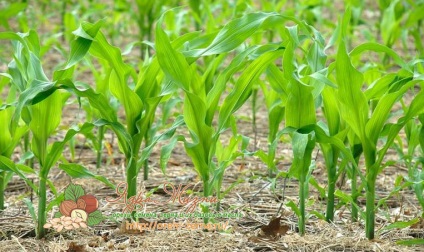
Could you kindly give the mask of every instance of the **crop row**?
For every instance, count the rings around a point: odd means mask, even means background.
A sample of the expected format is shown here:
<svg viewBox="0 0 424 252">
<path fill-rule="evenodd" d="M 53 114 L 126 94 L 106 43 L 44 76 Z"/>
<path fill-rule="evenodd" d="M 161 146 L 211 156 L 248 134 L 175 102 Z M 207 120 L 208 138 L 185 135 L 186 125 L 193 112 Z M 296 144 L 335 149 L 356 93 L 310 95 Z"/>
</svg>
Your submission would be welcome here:
<svg viewBox="0 0 424 252">
<path fill-rule="evenodd" d="M 203 195 L 207 197 L 215 194 L 220 199 L 224 198 L 221 189 L 225 171 L 236 159 L 248 155 L 255 155 L 267 165 L 270 176 L 295 178 L 299 183 L 299 204 L 289 204 L 299 219 L 299 232 L 304 235 L 306 219 L 305 205 L 313 170 L 312 153 L 317 147 L 321 150 L 326 166 L 328 183 L 325 194 L 327 200 L 326 221 L 334 221 L 335 196 L 350 204 L 353 220 L 364 219 L 366 236 L 373 240 L 376 207 L 376 179 L 391 162 L 385 159 L 388 149 L 396 146 L 410 173 L 402 187 L 413 189 L 422 208 L 424 207 L 423 188 L 423 158 L 415 158 L 417 149 L 424 152 L 424 74 L 423 61 L 418 59 L 407 62 L 391 48 L 398 35 L 392 30 L 389 35 L 382 31 L 385 45 L 374 42 L 362 43 L 350 50 L 353 38 L 351 26 L 356 20 L 355 12 L 348 7 L 327 43 L 319 30 L 302 20 L 274 12 L 253 12 L 231 20 L 218 31 L 206 32 L 194 31 L 178 35 L 163 28 L 170 26 L 182 10 L 176 9 L 164 12 L 156 22 L 141 28 L 155 43 L 143 42 L 143 61 L 135 67 L 125 62 L 120 49 L 110 44 L 102 30 L 105 19 L 94 23 L 84 22 L 74 30 L 66 63 L 55 71 L 49 79 L 44 72 L 41 54 L 47 50 L 41 46 L 38 34 L 33 30 L 26 33 L 0 32 L 0 40 L 12 40 L 13 58 L 8 65 L 7 73 L 1 73 L 0 87 L 8 86 L 8 96 L 0 105 L 0 188 L 5 189 L 14 173 L 23 179 L 39 195 L 38 212 L 30 211 L 37 224 L 37 238 L 45 235 L 46 213 L 62 199 L 48 176 L 51 169 L 57 167 L 73 178 L 94 178 L 114 187 L 106 177 L 96 174 L 81 165 L 62 158 L 65 146 L 73 141 L 75 134 L 81 134 L 91 141 L 100 167 L 105 132 L 110 129 L 118 138 L 120 150 L 125 157 L 128 197 L 136 195 L 138 175 L 143 170 L 144 179 L 148 179 L 149 172 L 148 159 L 157 143 L 166 141 L 161 150 L 160 166 L 164 171 L 173 149 L 181 141 L 203 185 Z M 250 140 L 238 132 L 235 114 L 250 98 L 256 99 L 258 90 L 263 93 L 268 114 L 268 150 L 246 151 Z M 77 126 L 70 127 L 61 141 L 51 141 L 62 119 L 62 111 L 71 97 L 75 97 L 86 112 L 86 120 Z M 284 134 L 290 136 L 293 155 L 292 164 L 288 172 L 276 169 L 276 149 Z M 352 181 L 350 193 L 336 190 L 336 182 L 341 173 L 347 170 Z M 94 83 L 88 84 L 76 78 L 83 64 L 89 68 L 94 78 Z M 417 13 L 413 20 L 408 19 L 411 33 L 418 32 L 422 17 Z M 17 163 L 11 159 L 16 147 L 22 144 L 23 158 Z M 364 190 L 366 198 L 366 211 L 362 212 L 357 200 Z M 364 57 L 370 52 L 376 52 L 382 60 L 379 64 Z M 46 194 L 48 188 L 58 197 L 47 206 Z M 385 7 L 387 12 L 393 11 L 393 26 L 396 21 L 396 4 Z M 224 132 L 231 132 L 230 140 L 223 144 L 221 140 Z M 38 185 L 27 178 L 29 174 L 37 174 Z M 176 134 L 178 128 L 188 129 L 189 135 Z M 421 42 L 416 38 L 417 52 L 423 54 Z M 173 115 L 175 105 L 182 103 L 182 110 Z M 4 189 L 0 197 L 0 207 L 4 208 Z M 121 106 L 125 115 L 123 120 L 117 115 Z M 265 31 L 273 38 L 263 42 Z M 156 116 L 159 106 L 163 115 L 159 120 Z M 402 130 L 406 131 L 406 140 L 399 137 Z M 401 110 L 393 111 L 395 104 L 401 104 Z M 319 110 L 323 111 L 323 118 L 316 117 Z M 39 164 L 39 169 L 34 169 L 33 160 Z M 360 164 L 362 158 L 366 162 L 363 170 Z M 407 154 L 403 152 L 403 145 L 408 147 Z M 26 201 L 30 209 L 35 209 L 30 202 Z"/>
</svg>

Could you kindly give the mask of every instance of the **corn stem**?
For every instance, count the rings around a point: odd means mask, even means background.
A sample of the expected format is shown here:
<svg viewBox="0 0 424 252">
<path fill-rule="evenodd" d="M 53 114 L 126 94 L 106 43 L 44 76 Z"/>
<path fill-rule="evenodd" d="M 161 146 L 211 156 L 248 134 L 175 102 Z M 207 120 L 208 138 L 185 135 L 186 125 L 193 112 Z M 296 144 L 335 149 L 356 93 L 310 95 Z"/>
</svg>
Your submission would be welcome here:
<svg viewBox="0 0 424 252">
<path fill-rule="evenodd" d="M 96 161 L 96 168 L 100 168 L 102 161 L 102 160 L 103 142 L 105 130 L 105 128 L 104 126 L 100 126 L 97 134 L 97 141 L 98 147 Z"/>
<path fill-rule="evenodd" d="M 143 174 L 144 172 L 143 177 L 146 182 L 148 180 L 149 166 L 149 161 L 147 158 L 145 161 L 144 159 L 143 172 Z M 150 145 L 150 142 L 149 133 L 150 132 L 146 131 L 145 138 L 145 145 L 146 147 Z"/>
<path fill-rule="evenodd" d="M 364 152 L 366 167 L 366 182 L 367 186 L 366 197 L 366 222 L 365 226 L 366 232 L 366 237 L 370 240 L 374 239 L 375 214 L 375 185 L 377 172 L 373 170 L 375 168 L 374 165 L 376 161 L 376 149 L 368 149 L 364 148 Z"/>
<path fill-rule="evenodd" d="M 374 235 L 375 217 L 375 202 L 374 204 L 375 198 L 375 182 L 369 181 L 368 183 L 367 181 L 368 188 L 366 194 L 366 237 L 370 240 L 374 239 Z"/>
<path fill-rule="evenodd" d="M 46 222 L 46 183 L 48 171 L 45 170 L 47 169 L 41 169 L 40 176 L 38 197 L 39 197 L 38 209 L 38 213 L 37 230 L 36 235 L 37 233 L 37 238 L 40 239 L 44 237 L 45 235 L 45 231 L 44 227 L 43 227 Z"/>
<path fill-rule="evenodd" d="M 302 237 L 305 233 L 305 197 L 306 191 L 305 184 L 305 180 L 304 178 L 299 181 L 300 188 L 299 193 L 299 206 L 300 214 L 298 223 L 299 225 L 299 233 Z"/>
<path fill-rule="evenodd" d="M 351 187 L 351 192 L 353 203 L 357 204 L 357 197 L 358 199 L 357 192 L 357 176 L 355 168 L 354 168 L 352 164 L 352 175 L 351 182 L 352 180 Z M 354 222 L 358 221 L 358 209 L 352 204 L 351 214 L 351 218 L 353 222 Z"/>
<path fill-rule="evenodd" d="M 5 184 L 5 180 L 6 172 L 4 171 L 0 173 L 0 210 L 4 210 L 5 209 L 4 206 L 4 194 Z"/>
<path fill-rule="evenodd" d="M 336 162 L 332 162 L 332 163 L 328 169 L 328 192 L 327 201 L 326 218 L 326 222 L 330 222 L 334 220 L 334 201 L 335 197 L 334 192 L 335 194 L 336 174 L 336 169 L 337 167 Z"/>
</svg>

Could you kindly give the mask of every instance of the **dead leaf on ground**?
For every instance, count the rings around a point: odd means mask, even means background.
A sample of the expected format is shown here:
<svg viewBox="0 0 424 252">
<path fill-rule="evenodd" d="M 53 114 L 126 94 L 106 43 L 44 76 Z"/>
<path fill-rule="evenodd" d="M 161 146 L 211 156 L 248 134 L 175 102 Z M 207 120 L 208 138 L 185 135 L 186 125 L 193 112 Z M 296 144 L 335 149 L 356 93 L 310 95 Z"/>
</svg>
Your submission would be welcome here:
<svg viewBox="0 0 424 252">
<path fill-rule="evenodd" d="M 82 252 L 86 251 L 85 246 L 86 245 L 81 245 L 77 244 L 74 242 L 70 242 L 69 245 L 68 249 L 65 251 L 70 252 Z"/>
<path fill-rule="evenodd" d="M 261 227 L 261 229 L 263 232 L 265 236 L 269 236 L 273 237 L 285 235 L 289 229 L 289 226 L 287 225 L 283 225 L 282 227 L 280 223 L 281 219 L 281 215 L 280 217 L 274 218 L 270 221 L 268 225 L 265 225 Z"/>
</svg>

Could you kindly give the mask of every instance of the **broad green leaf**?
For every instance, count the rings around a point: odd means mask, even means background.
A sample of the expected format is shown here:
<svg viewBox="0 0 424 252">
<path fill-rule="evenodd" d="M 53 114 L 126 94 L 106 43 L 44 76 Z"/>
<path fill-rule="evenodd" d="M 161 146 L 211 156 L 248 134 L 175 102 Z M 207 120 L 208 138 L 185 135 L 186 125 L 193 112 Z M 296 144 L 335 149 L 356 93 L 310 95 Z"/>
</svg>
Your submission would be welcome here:
<svg viewBox="0 0 424 252">
<path fill-rule="evenodd" d="M 395 102 L 402 98 L 407 90 L 414 86 L 416 83 L 416 81 L 411 81 L 404 84 L 397 92 L 388 93 L 381 98 L 378 103 L 377 106 L 373 112 L 372 116 L 366 124 L 366 135 L 368 139 L 370 139 L 375 148 L 376 144 L 384 125 L 393 106 Z M 400 80 L 400 82 L 404 80 Z"/>
<path fill-rule="evenodd" d="M 246 64 L 246 58 L 259 48 L 257 46 L 253 46 L 246 49 L 242 52 L 232 59 L 231 63 L 219 74 L 215 83 L 211 89 L 207 94 L 206 102 L 208 110 L 207 113 L 206 125 L 211 125 L 220 100 L 222 94 L 227 86 L 228 82 L 232 76 Z"/>
<path fill-rule="evenodd" d="M 337 101 L 336 92 L 333 88 L 327 86 L 323 89 L 322 93 L 323 101 L 323 109 L 324 115 L 327 121 L 328 126 L 330 135 L 334 135 L 338 133 L 340 129 L 340 112 L 338 107 L 339 105 Z"/>
<path fill-rule="evenodd" d="M 258 13 L 250 13 L 240 18 L 234 19 L 224 26 L 218 33 L 210 45 L 205 48 L 183 52 L 188 57 L 198 57 L 228 52 L 236 48 L 258 30 L 262 28 L 275 27 L 281 26 L 282 23 L 287 20 L 303 25 L 300 21 L 295 18 L 275 13 L 256 12 Z"/>
<path fill-rule="evenodd" d="M 299 217 L 300 215 L 300 211 L 297 205 L 292 201 L 291 201 L 286 204 L 286 205 L 292 209 L 292 210 L 296 215 L 297 216 Z"/>
<path fill-rule="evenodd" d="M 285 112 L 286 126 L 288 127 L 301 128 L 307 125 L 316 124 L 316 116 L 314 100 L 312 94 L 313 88 L 302 83 L 298 77 L 295 69 L 294 54 L 294 46 L 292 42 L 289 42 L 286 48 L 283 59 L 284 75 L 287 80 L 289 80 L 289 92 L 286 105 L 286 114 Z"/>
<path fill-rule="evenodd" d="M 368 114 L 368 104 L 365 96 L 361 90 L 363 82 L 363 75 L 353 67 L 345 47 L 345 41 L 342 39 L 339 44 L 338 51 L 336 57 L 336 77 L 338 88 L 337 94 L 340 102 L 340 113 L 345 122 L 350 126 L 357 136 L 359 136 L 363 143 L 365 139 L 365 134 L 364 129 Z"/>
<path fill-rule="evenodd" d="M 179 52 L 173 49 L 168 37 L 165 33 L 162 28 L 162 16 L 158 23 L 156 27 L 156 50 L 157 58 L 162 69 L 168 77 L 177 83 L 177 85 L 185 91 L 188 92 L 190 91 L 190 85 L 191 81 L 190 72 L 190 67 L 184 56 Z"/>
<path fill-rule="evenodd" d="M 420 218 L 415 218 L 409 221 L 400 221 L 392 223 L 387 226 L 385 226 L 382 230 L 382 231 L 384 230 L 385 231 L 393 229 L 401 229 L 409 227 L 414 224 L 418 223 L 420 220 Z"/>
<path fill-rule="evenodd" d="M 230 94 L 226 97 L 221 107 L 219 114 L 219 125 L 216 134 L 220 134 L 226 128 L 230 118 L 245 102 L 250 95 L 252 86 L 257 79 L 260 75 L 266 68 L 272 62 L 279 57 L 281 57 L 284 51 L 282 50 L 278 50 L 265 53 L 251 63 L 245 70 L 239 78 L 236 83 L 234 88 Z"/>
<path fill-rule="evenodd" d="M 31 106 L 32 114 L 32 119 L 29 125 L 31 131 L 33 135 L 32 148 L 35 156 L 39 159 L 42 166 L 46 164 L 47 147 L 47 143 L 48 139 L 56 129 L 59 124 L 61 120 L 63 102 L 62 98 L 62 94 L 58 91 L 56 91 L 46 99 L 36 104 Z"/>
<path fill-rule="evenodd" d="M 172 151 L 177 143 L 178 138 L 173 138 L 169 143 L 161 148 L 160 157 L 160 166 L 162 171 L 165 176 L 166 174 L 166 167 L 170 157 L 172 153 Z"/>
<path fill-rule="evenodd" d="M 131 136 L 137 133 L 136 123 L 140 117 L 142 112 L 143 106 L 141 99 L 134 91 L 130 89 L 127 82 L 130 75 L 137 83 L 137 77 L 132 67 L 125 63 L 123 61 L 120 49 L 109 44 L 102 32 L 99 31 L 91 45 L 89 52 L 96 57 L 105 60 L 111 66 L 112 70 L 109 77 L 109 88 L 111 92 L 119 101 L 124 106 L 127 123 L 127 129 Z M 84 31 L 87 31 L 92 28 L 93 24 L 86 23 L 83 27 Z"/>
<path fill-rule="evenodd" d="M 396 5 L 398 2 L 398 0 L 394 0 L 396 1 L 392 1 L 389 7 L 385 9 L 383 13 L 382 18 L 380 25 L 381 29 L 381 35 L 383 40 L 386 45 L 391 46 L 400 34 L 399 20 L 396 19 L 395 9 Z"/>
<path fill-rule="evenodd" d="M 195 144 L 200 145 L 197 154 L 204 160 L 209 160 L 209 152 L 212 145 L 212 138 L 213 132 L 212 128 L 205 123 L 206 115 L 206 106 L 204 102 L 200 98 L 195 95 L 190 93 L 186 93 L 186 97 L 184 103 L 184 120 L 186 124 L 189 129 Z"/>
<path fill-rule="evenodd" d="M 273 90 L 275 91 L 284 97 L 287 98 L 288 90 L 288 80 L 285 79 L 284 74 L 276 65 L 272 64 L 270 64 L 267 69 L 266 73 L 269 80 L 269 83 Z"/>
<path fill-rule="evenodd" d="M 31 86 L 22 93 L 21 93 L 18 99 L 18 103 L 16 106 L 13 116 L 10 130 L 12 135 L 14 134 L 18 125 L 19 121 L 21 117 L 22 110 L 24 110 L 24 107 L 28 105 L 35 104 L 38 100 L 38 102 L 50 96 L 52 92 L 46 92 L 49 90 L 55 85 L 50 82 L 44 82 L 35 80 L 31 82 Z M 43 92 L 43 96 L 38 95 Z"/>
<path fill-rule="evenodd" d="M 79 129 L 78 127 L 69 129 L 65 136 L 63 140 L 59 142 L 55 142 L 52 146 L 50 151 L 46 160 L 45 168 L 49 169 L 55 164 L 62 154 L 64 148 L 67 142 L 71 139 L 78 133 L 84 134 L 87 132 L 91 132 L 94 126 L 109 126 L 115 133 L 118 136 L 120 147 L 123 148 L 125 154 L 128 155 L 132 152 L 131 151 L 132 142 L 131 138 L 125 130 L 125 128 L 120 124 L 116 122 L 109 122 L 105 120 L 97 120 L 94 124 L 90 123 L 84 123 Z"/>
<path fill-rule="evenodd" d="M 363 43 L 356 47 L 351 51 L 349 55 L 353 57 L 357 56 L 361 56 L 364 52 L 368 51 L 379 52 L 383 52 L 388 55 L 392 57 L 395 62 L 404 69 L 410 70 L 411 71 L 408 66 L 398 54 L 392 49 L 384 45 L 379 44 L 374 42 L 365 42 L 367 43 Z"/>
<path fill-rule="evenodd" d="M 70 176 L 73 178 L 92 178 L 100 181 L 101 182 L 114 189 L 115 185 L 108 180 L 108 179 L 103 176 L 94 174 L 88 170 L 83 166 L 78 164 L 60 164 L 58 168 L 62 170 L 65 172 Z"/>
<path fill-rule="evenodd" d="M 37 217 L 33 203 L 28 198 L 24 198 L 23 200 L 26 205 L 27 205 L 29 213 L 30 213 L 31 217 L 34 222 L 37 222 Z M 38 230 L 37 228 L 34 230 Z"/>
<path fill-rule="evenodd" d="M 0 171 L 5 171 L 12 172 L 17 175 L 27 183 L 34 191 L 38 191 L 37 187 L 33 184 L 31 180 L 27 178 L 27 177 L 23 172 L 27 173 L 28 174 L 35 174 L 35 171 L 31 168 L 27 166 L 20 164 L 16 165 L 13 161 L 6 157 L 2 156 L 0 156 Z"/>
<path fill-rule="evenodd" d="M 416 25 L 418 25 L 418 23 L 424 19 L 424 5 L 422 1 L 421 4 L 417 4 L 417 6 L 413 7 L 409 13 L 408 12 L 407 20 L 405 24 L 406 27 L 412 27 Z"/>
<path fill-rule="evenodd" d="M 137 164 L 138 169 L 142 168 L 142 163 L 149 158 L 150 155 L 153 150 L 153 148 L 156 144 L 157 142 L 169 139 L 173 136 L 177 128 L 184 124 L 184 120 L 183 116 L 178 116 L 175 120 L 172 126 L 166 130 L 166 131 L 161 134 L 154 137 L 149 146 L 148 146 L 143 149 Z"/>
<path fill-rule="evenodd" d="M 7 6 L 2 6 L 2 9 L 0 9 L 0 25 L 4 26 L 5 28 L 10 29 L 9 23 L 9 19 L 13 17 L 16 17 L 19 13 L 23 11 L 27 8 L 28 4 L 27 2 L 8 2 L 11 4 L 7 4 L 7 2 L 6 1 Z"/>
<path fill-rule="evenodd" d="M 53 209 L 54 206 L 59 206 L 61 202 L 63 202 L 65 200 L 64 195 L 64 193 L 60 193 L 60 194 L 56 196 L 54 200 L 50 201 L 49 202 L 46 208 L 46 212 L 48 212 Z M 60 218 L 62 216 L 60 212 L 61 211 L 59 211 L 54 214 L 54 218 Z"/>
<path fill-rule="evenodd" d="M 100 93 L 96 93 L 90 86 L 86 85 L 82 85 L 77 87 L 72 81 L 68 80 L 61 80 L 57 83 L 58 85 L 54 88 L 60 89 L 64 89 L 70 92 L 74 93 L 79 97 L 84 97 L 88 99 L 91 106 L 99 111 L 101 117 L 107 121 L 112 122 L 117 122 L 117 116 L 115 111 L 113 107 L 109 104 L 108 100 L 104 95 Z"/>
<path fill-rule="evenodd" d="M 9 147 L 12 141 L 12 137 L 9 130 L 9 123 L 11 120 L 13 110 L 12 106 L 7 108 L 3 110 L 0 110 L 0 121 L 3 123 L 0 123 L 0 155 L 5 155 L 6 151 Z"/>
<path fill-rule="evenodd" d="M 289 173 L 296 178 L 301 181 L 305 182 L 305 181 L 311 160 L 311 154 L 314 148 L 315 144 L 313 137 L 309 134 L 305 134 L 294 132 L 292 139 L 293 157 L 292 165 L 290 168 Z"/>
<path fill-rule="evenodd" d="M 242 17 L 231 21 L 221 29 L 215 38 L 209 46 L 203 49 L 199 49 L 188 52 L 184 54 L 190 57 L 195 57 L 204 56 L 222 53 L 231 51 L 237 47 L 253 34 L 262 24 L 264 22 L 269 18 L 278 15 L 275 13 L 265 13 L 260 12 L 256 13 L 251 13 L 246 15 Z"/>
<path fill-rule="evenodd" d="M 137 122 L 141 114 L 143 106 L 141 99 L 126 85 L 125 78 L 122 76 L 118 76 L 117 72 L 113 70 L 111 73 L 109 81 L 109 87 L 111 92 L 124 106 L 127 119 L 127 129 L 130 134 L 133 135 L 137 133 Z"/>
<path fill-rule="evenodd" d="M 424 113 L 424 90 L 421 90 L 414 98 L 411 103 L 407 112 L 404 119 L 405 120 L 404 123 L 409 120 L 418 115 Z"/>
<path fill-rule="evenodd" d="M 74 41 L 71 42 L 70 49 L 70 54 L 67 60 L 66 66 L 62 69 L 54 72 L 53 77 L 54 80 L 62 79 L 65 77 L 72 78 L 72 71 L 70 71 L 68 76 L 68 70 L 81 60 L 82 60 L 88 51 L 101 26 L 102 26 L 105 20 L 100 20 L 85 30 L 81 27 L 88 25 L 83 23 L 74 33 L 77 37 Z"/>
</svg>

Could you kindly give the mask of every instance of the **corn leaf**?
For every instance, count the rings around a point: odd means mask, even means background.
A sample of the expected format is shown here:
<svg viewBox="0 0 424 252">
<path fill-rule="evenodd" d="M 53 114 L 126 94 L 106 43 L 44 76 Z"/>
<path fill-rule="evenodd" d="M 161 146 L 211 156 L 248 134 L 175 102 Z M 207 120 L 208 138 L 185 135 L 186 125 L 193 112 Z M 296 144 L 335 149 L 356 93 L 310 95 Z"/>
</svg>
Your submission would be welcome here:
<svg viewBox="0 0 424 252">
<path fill-rule="evenodd" d="M 31 106 L 32 114 L 32 118 L 29 127 L 33 135 L 32 148 L 35 156 L 39 159 L 42 166 L 44 166 L 46 162 L 47 141 L 51 134 L 55 131 L 61 120 L 63 102 L 62 95 L 59 91 L 56 91 L 46 99 L 36 104 Z"/>
<path fill-rule="evenodd" d="M 108 179 L 103 176 L 94 174 L 81 165 L 75 164 L 60 164 L 58 168 L 64 171 L 70 176 L 73 178 L 92 178 L 100 181 L 101 182 L 114 189 L 115 185 L 108 180 Z"/>
<path fill-rule="evenodd" d="M 217 130 L 216 134 L 219 134 L 226 128 L 230 118 L 244 103 L 250 95 L 252 87 L 254 83 L 263 71 L 265 71 L 266 67 L 276 59 L 282 56 L 285 50 L 278 50 L 267 52 L 262 55 L 251 63 L 242 74 L 237 81 L 234 88 L 231 92 L 225 99 L 221 107 L 219 114 L 218 130 Z"/>
<path fill-rule="evenodd" d="M 363 82 L 363 75 L 354 68 L 346 51 L 345 42 L 341 39 L 336 58 L 336 77 L 338 88 L 337 94 L 341 104 L 340 109 L 340 113 L 345 122 L 350 126 L 357 136 L 359 136 L 363 143 L 365 139 L 365 134 L 364 129 L 368 114 L 368 104 L 365 96 L 361 90 Z"/>
</svg>

